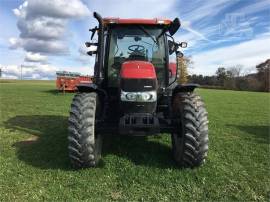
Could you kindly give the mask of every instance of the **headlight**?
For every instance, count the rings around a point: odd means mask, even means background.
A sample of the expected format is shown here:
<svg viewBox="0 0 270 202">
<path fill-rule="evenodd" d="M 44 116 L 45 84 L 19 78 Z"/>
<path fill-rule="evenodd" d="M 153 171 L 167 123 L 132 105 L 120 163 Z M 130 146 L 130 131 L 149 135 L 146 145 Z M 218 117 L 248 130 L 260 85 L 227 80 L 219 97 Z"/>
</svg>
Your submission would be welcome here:
<svg viewBox="0 0 270 202">
<path fill-rule="evenodd" d="M 131 93 L 126 93 L 125 98 L 126 96 L 126 99 L 131 101 L 135 101 L 137 97 L 137 94 L 135 93 L 129 92 Z"/>
<path fill-rule="evenodd" d="M 121 101 L 138 102 L 155 102 L 157 100 L 157 96 L 156 91 L 140 92 L 129 92 L 121 91 Z"/>
<path fill-rule="evenodd" d="M 151 100 L 152 95 L 150 93 L 146 92 L 147 93 L 144 92 L 142 93 L 141 94 L 141 99 L 146 101 L 147 100 Z"/>
</svg>

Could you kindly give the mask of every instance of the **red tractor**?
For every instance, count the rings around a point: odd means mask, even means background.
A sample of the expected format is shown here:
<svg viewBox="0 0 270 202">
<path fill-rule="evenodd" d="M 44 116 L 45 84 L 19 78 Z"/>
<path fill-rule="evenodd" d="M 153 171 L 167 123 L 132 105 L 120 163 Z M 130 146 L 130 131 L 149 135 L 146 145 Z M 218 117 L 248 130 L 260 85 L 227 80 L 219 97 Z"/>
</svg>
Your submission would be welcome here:
<svg viewBox="0 0 270 202">
<path fill-rule="evenodd" d="M 198 85 L 194 84 L 177 84 L 177 66 L 177 57 L 183 57 L 183 54 L 177 49 L 187 47 L 185 42 L 177 43 L 172 36 L 176 33 L 180 26 L 180 22 L 177 17 L 173 21 L 165 19 L 136 19 L 102 18 L 98 13 L 94 12 L 94 16 L 98 22 L 98 26 L 89 30 L 92 32 L 91 41 L 97 31 L 98 37 L 98 42 L 86 42 L 86 46 L 90 48 L 89 55 L 97 55 L 95 60 L 93 84 L 81 84 L 77 86 L 78 92 L 72 100 L 69 122 L 68 149 L 71 162 L 75 168 L 92 167 L 96 166 L 101 158 L 102 138 L 104 134 L 137 135 L 153 135 L 161 133 L 171 134 L 173 158 L 180 167 L 195 167 L 201 165 L 206 159 L 208 148 L 208 123 L 207 112 L 201 97 L 193 92 Z"/>
</svg>

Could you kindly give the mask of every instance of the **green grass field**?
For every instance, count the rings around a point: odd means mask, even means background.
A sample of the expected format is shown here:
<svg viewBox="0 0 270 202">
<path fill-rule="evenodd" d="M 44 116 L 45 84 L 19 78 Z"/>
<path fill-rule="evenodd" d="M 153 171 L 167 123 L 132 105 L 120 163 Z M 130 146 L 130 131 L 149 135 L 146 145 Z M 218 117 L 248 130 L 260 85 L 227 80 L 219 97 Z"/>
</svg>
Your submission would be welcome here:
<svg viewBox="0 0 270 202">
<path fill-rule="evenodd" d="M 0 81 L 0 201 L 7 201 L 45 200 L 56 201 L 86 200 L 93 201 L 115 200 L 130 201 L 224 201 L 238 200 L 243 201 L 270 201 L 270 167 L 269 138 L 270 116 L 270 94 L 262 93 L 200 89 L 196 91 L 204 98 L 209 115 L 209 135 L 210 141 L 208 158 L 205 165 L 196 169 L 178 169 L 171 158 L 170 136 L 165 134 L 161 136 L 144 138 L 134 137 L 107 137 L 104 141 L 102 164 L 97 168 L 74 171 L 70 166 L 67 154 L 67 120 L 71 101 L 73 94 L 63 94 L 55 92 L 55 82 L 41 81 Z"/>
</svg>

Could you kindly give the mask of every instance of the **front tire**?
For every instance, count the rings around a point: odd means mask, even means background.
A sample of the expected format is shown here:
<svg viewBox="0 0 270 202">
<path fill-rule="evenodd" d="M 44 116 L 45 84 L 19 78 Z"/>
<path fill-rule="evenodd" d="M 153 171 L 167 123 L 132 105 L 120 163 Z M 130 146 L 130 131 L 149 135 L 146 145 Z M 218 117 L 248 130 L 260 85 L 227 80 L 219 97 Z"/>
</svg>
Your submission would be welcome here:
<svg viewBox="0 0 270 202">
<path fill-rule="evenodd" d="M 204 104 L 202 100 L 199 96 L 192 92 L 186 93 L 180 93 L 176 94 L 173 100 L 173 107 L 174 125 L 177 132 L 171 134 L 172 144 L 173 156 L 177 164 L 182 167 L 197 167 L 204 163 L 207 156 L 208 146 L 208 123 L 207 112 L 205 108 Z"/>
<path fill-rule="evenodd" d="M 101 135 L 95 133 L 95 125 L 96 119 L 98 119 L 100 115 L 100 108 L 99 104 L 98 95 L 94 92 L 90 93 L 80 93 L 76 94 L 72 101 L 70 113 L 68 131 L 69 131 L 68 138 L 68 146 L 69 156 L 71 163 L 74 168 L 95 167 L 98 163 L 101 157 L 102 138 Z"/>
</svg>

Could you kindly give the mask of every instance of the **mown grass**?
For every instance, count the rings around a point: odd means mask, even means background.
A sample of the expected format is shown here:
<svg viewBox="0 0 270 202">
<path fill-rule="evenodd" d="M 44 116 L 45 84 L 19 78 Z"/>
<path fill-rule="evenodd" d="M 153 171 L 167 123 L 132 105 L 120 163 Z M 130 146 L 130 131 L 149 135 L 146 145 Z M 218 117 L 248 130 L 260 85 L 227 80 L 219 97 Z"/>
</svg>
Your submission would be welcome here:
<svg viewBox="0 0 270 202">
<path fill-rule="evenodd" d="M 191 200 L 206 201 L 229 201 L 233 200 L 250 201 L 270 201 L 270 175 L 269 142 L 270 112 L 270 94 L 245 92 L 200 89 L 196 91 L 205 99 L 209 116 L 210 148 L 207 163 L 198 169 L 178 169 L 171 158 L 170 137 L 166 135 L 155 137 L 140 138 L 136 137 L 108 137 L 104 140 L 103 157 L 101 165 L 94 169 L 86 169 L 75 171 L 71 169 L 67 155 L 67 121 L 70 104 L 73 94 L 63 94 L 55 92 L 55 82 L 31 81 L 0 82 L 0 201 L 48 200 L 55 201 L 85 200 L 94 201 L 114 200 L 131 201 L 187 201 Z"/>
</svg>

